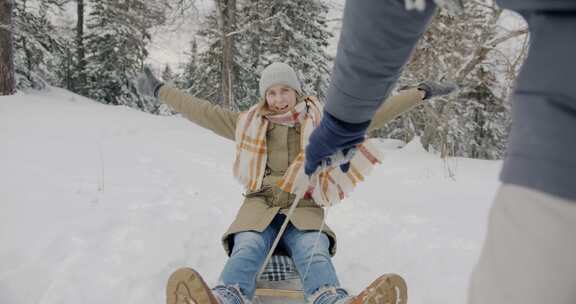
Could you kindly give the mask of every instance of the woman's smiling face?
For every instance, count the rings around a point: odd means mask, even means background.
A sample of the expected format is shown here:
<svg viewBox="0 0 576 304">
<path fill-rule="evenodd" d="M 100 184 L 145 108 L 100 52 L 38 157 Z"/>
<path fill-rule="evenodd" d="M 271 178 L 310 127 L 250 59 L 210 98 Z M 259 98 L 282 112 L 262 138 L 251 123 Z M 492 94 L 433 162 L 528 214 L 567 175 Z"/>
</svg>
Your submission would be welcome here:
<svg viewBox="0 0 576 304">
<path fill-rule="evenodd" d="M 270 110 L 278 114 L 285 113 L 293 109 L 296 104 L 297 98 L 297 94 L 295 90 L 288 86 L 282 84 L 278 84 L 272 86 L 267 89 L 265 97 L 269 110 Z"/>
</svg>

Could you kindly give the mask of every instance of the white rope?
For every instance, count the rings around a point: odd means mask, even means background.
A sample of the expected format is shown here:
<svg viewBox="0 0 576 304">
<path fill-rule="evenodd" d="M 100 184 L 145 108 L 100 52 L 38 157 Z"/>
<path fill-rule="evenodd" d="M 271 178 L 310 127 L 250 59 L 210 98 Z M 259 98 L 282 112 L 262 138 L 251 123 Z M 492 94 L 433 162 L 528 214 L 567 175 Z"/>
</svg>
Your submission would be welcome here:
<svg viewBox="0 0 576 304">
<path fill-rule="evenodd" d="M 282 237 L 285 230 L 299 202 L 303 197 L 305 193 L 297 193 L 286 217 L 262 265 L 256 277 L 257 279 L 260 278 L 272 256 L 279 242 Z M 317 248 L 321 234 L 322 235 L 325 224 L 325 219 L 327 215 L 327 210 L 328 209 L 324 208 L 325 215 L 324 216 L 310 255 L 309 257 L 304 275 L 301 278 L 302 283 L 308 275 L 312 261 L 313 256 L 314 258 L 316 248 Z M 323 163 L 321 167 L 325 167 L 327 165 Z"/>
<path fill-rule="evenodd" d="M 262 265 L 257 277 L 258 279 L 262 274 L 271 258 L 284 232 L 288 224 L 295 209 L 299 202 L 302 198 L 304 194 L 302 193 L 300 194 L 296 194 L 294 200 L 284 221 L 279 231 L 277 236 L 274 241 L 272 246 L 267 256 Z"/>
</svg>

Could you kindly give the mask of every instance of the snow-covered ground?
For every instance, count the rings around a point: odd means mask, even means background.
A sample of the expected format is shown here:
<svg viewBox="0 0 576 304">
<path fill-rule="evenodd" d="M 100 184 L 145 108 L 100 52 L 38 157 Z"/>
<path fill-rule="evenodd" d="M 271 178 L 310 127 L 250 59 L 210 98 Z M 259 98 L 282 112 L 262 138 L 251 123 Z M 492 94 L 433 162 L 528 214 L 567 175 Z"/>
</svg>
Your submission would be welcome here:
<svg viewBox="0 0 576 304">
<path fill-rule="evenodd" d="M 106 106 L 56 88 L 51 88 L 49 92 L 33 93 L 0 98 L 0 304 L 120 303 L 125 304 L 164 304 L 164 284 L 171 272 L 181 266 L 194 267 L 204 274 L 208 282 L 214 283 L 226 259 L 220 243 L 220 237 L 232 220 L 241 202 L 241 188 L 231 176 L 231 167 L 234 144 L 179 117 L 158 117 L 123 107 Z M 500 162 L 457 158 L 444 161 L 436 155 L 425 152 L 415 141 L 400 150 L 392 140 L 381 144 L 387 156 L 382 166 L 343 203 L 329 210 L 328 223 L 339 235 L 339 248 L 334 260 L 342 285 L 356 292 L 382 273 L 395 272 L 404 276 L 409 284 L 410 304 L 464 304 L 469 275 L 477 258 L 483 237 L 487 213 L 496 188 Z"/>
</svg>

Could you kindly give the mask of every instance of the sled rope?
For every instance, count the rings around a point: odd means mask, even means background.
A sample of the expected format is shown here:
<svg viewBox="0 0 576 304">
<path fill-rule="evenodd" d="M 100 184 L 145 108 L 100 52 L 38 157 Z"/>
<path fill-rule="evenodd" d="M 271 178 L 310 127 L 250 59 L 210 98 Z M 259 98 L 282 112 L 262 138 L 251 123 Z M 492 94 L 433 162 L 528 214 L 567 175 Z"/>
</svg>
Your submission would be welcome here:
<svg viewBox="0 0 576 304">
<path fill-rule="evenodd" d="M 295 209 L 302 198 L 304 197 L 305 193 L 301 193 L 297 192 L 295 196 L 294 200 L 278 233 L 264 261 L 256 278 L 260 278 L 272 256 L 289 223 Z M 325 224 L 325 219 L 327 215 L 327 208 L 324 208 L 325 214 L 322 220 L 322 222 L 312 249 L 312 252 L 308 260 L 306 270 L 304 274 L 301 278 L 302 282 L 306 278 L 310 268 L 315 251 L 318 245 L 319 239 L 324 228 Z M 323 169 L 325 169 L 326 164 L 324 162 L 322 165 Z"/>
<path fill-rule="evenodd" d="M 256 278 L 260 278 L 272 256 L 290 220 L 293 213 L 300 200 L 304 197 L 304 193 L 297 193 L 286 217 L 279 231 L 277 236 L 274 241 L 270 250 L 267 255 L 266 259 L 264 261 Z"/>
</svg>

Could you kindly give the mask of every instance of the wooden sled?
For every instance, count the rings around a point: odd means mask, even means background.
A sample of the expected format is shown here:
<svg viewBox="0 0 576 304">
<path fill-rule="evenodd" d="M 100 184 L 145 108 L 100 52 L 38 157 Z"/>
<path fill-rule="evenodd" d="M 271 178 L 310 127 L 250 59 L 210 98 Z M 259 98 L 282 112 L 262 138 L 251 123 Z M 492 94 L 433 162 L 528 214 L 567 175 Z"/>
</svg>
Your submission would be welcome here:
<svg viewBox="0 0 576 304">
<path fill-rule="evenodd" d="M 305 303 L 300 276 L 291 258 L 285 255 L 274 255 L 257 281 L 255 296 L 253 302 L 255 304 L 301 304 Z"/>
</svg>

